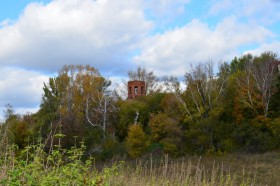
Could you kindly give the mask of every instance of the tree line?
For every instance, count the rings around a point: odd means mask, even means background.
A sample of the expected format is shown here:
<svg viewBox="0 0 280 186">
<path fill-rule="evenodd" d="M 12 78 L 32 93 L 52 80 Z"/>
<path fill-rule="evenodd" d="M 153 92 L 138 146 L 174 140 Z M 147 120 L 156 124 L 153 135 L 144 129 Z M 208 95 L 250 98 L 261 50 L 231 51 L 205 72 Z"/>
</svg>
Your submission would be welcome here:
<svg viewBox="0 0 280 186">
<path fill-rule="evenodd" d="M 261 152 L 278 149 L 280 145 L 280 73 L 279 68 L 280 64 L 278 56 L 271 52 L 265 52 L 258 56 L 248 54 L 234 59 L 228 63 L 215 64 L 211 62 L 198 64 L 190 67 L 184 76 L 184 89 L 180 84 L 178 78 L 174 76 L 157 77 L 153 72 L 141 67 L 128 72 L 129 80 L 141 80 L 146 82 L 147 95 L 129 101 L 121 94 L 127 90 L 126 85 L 119 91 L 113 90 L 111 80 L 102 76 L 97 69 L 88 65 L 66 65 L 59 71 L 57 76 L 49 78 L 48 82 L 44 83 L 42 101 L 38 113 L 21 115 L 15 114 L 11 106 L 7 105 L 5 112 L 5 121 L 1 126 L 1 147 L 13 143 L 17 145 L 20 151 L 30 144 L 40 141 L 44 143 L 46 152 L 59 146 L 70 148 L 82 142 L 87 146 L 87 154 L 104 159 L 117 155 L 128 154 L 133 157 L 137 157 L 149 152 L 167 153 L 173 156 L 181 156 L 187 153 L 193 154 L 239 152 Z"/>
</svg>

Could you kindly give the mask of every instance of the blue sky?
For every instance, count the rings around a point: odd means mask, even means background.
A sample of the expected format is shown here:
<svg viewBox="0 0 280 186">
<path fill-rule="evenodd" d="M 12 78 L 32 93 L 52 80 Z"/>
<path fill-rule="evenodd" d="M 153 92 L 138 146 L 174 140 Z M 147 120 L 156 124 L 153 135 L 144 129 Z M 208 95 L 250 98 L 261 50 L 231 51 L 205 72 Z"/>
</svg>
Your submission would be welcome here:
<svg viewBox="0 0 280 186">
<path fill-rule="evenodd" d="M 2 0 L 0 3 L 0 20 L 2 21 L 6 19 L 15 20 L 17 20 L 19 16 L 23 11 L 26 6 L 31 3 L 36 1 L 35 1 L 29 0 Z M 37 2 L 43 3 L 47 3 L 51 1 L 49 0 L 39 0 L 41 1 L 37 1 Z"/>
<path fill-rule="evenodd" d="M 47 82 L 49 77 L 54 75 L 65 64 L 89 64 L 99 69 L 101 73 L 117 82 L 126 77 L 126 72 L 140 65 L 154 71 L 158 76 L 167 75 L 183 76 L 191 64 L 203 63 L 211 60 L 215 62 L 225 61 L 229 62 L 233 57 L 242 55 L 250 52 L 255 56 L 265 51 L 280 52 L 280 0 L 274 0 L 142 0 L 39 0 L 9 0 L 0 2 L 0 111 L 8 103 L 12 104 L 18 113 L 37 112 L 41 99 L 43 82 Z"/>
</svg>

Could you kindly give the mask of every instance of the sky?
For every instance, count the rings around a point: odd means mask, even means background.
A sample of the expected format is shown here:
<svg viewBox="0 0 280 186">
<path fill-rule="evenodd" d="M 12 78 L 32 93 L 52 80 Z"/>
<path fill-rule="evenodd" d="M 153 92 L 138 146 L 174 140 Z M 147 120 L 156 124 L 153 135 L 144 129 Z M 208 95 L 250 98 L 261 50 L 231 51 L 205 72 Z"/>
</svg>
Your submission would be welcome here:
<svg viewBox="0 0 280 186">
<path fill-rule="evenodd" d="M 278 54 L 280 47 L 280 0 L 152 0 L 34 0 L 1 0 L 0 5 L 0 112 L 4 109 L 5 104 L 11 104 L 17 113 L 36 112 L 41 102 L 43 82 L 48 82 L 48 78 L 55 76 L 59 69 L 66 64 L 89 64 L 97 68 L 103 76 L 110 78 L 116 81 L 127 77 L 127 71 L 135 69 L 140 66 L 152 71 L 158 76 L 167 75 L 183 76 L 191 64 L 205 63 L 210 61 L 219 62 L 223 61 L 230 62 L 235 56 L 239 57 L 247 53 L 257 55 L 268 50 Z M 0 120 L 4 116 L 0 113 Z"/>
</svg>

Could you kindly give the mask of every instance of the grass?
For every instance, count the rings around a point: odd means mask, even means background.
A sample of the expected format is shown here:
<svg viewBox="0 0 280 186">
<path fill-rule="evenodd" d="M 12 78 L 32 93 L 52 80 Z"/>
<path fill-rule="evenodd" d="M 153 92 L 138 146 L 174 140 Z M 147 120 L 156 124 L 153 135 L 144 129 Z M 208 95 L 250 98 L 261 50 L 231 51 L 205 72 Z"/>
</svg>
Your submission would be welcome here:
<svg viewBox="0 0 280 186">
<path fill-rule="evenodd" d="M 42 146 L 34 146 L 26 148 L 19 157 L 15 156 L 15 150 L 12 146 L 5 151 L 0 158 L 0 185 L 115 185 L 125 186 L 148 185 L 206 185 L 216 186 L 221 185 L 280 185 L 280 179 L 278 175 L 280 168 L 280 152 L 272 152 L 261 154 L 243 154 L 239 153 L 220 156 L 209 155 L 201 156 L 188 156 L 181 158 L 173 159 L 166 155 L 161 158 L 153 158 L 152 155 L 135 160 L 114 161 L 107 165 L 96 163 L 91 159 L 82 162 L 83 148 L 74 148 L 67 150 L 58 148 L 50 154 L 44 152 Z"/>
<path fill-rule="evenodd" d="M 118 174 L 111 177 L 110 180 L 110 185 L 214 185 L 212 186 L 221 185 L 280 185 L 280 179 L 279 175 L 280 167 L 280 154 L 277 152 L 269 152 L 271 153 L 259 154 L 230 154 L 222 156 L 204 156 L 200 157 L 194 156 L 190 156 L 178 159 L 170 159 L 166 156 L 164 159 L 158 160 L 154 160 L 151 158 L 148 160 L 139 160 L 136 162 L 131 162 L 126 164 L 120 169 Z"/>
</svg>

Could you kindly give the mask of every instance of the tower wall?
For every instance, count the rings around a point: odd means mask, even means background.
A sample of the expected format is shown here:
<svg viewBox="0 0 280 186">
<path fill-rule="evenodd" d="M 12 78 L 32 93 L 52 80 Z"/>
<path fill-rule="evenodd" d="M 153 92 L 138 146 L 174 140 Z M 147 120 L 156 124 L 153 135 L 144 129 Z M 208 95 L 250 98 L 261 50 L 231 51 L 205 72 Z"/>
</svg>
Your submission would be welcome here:
<svg viewBox="0 0 280 186">
<path fill-rule="evenodd" d="M 144 81 L 140 81 L 134 80 L 136 81 L 129 81 L 128 84 L 128 99 L 134 99 L 135 97 L 144 96 L 146 95 L 146 90 L 145 83 Z"/>
</svg>

